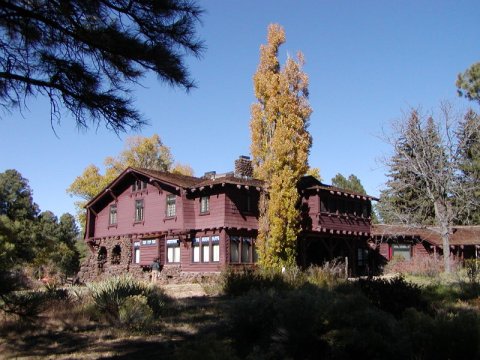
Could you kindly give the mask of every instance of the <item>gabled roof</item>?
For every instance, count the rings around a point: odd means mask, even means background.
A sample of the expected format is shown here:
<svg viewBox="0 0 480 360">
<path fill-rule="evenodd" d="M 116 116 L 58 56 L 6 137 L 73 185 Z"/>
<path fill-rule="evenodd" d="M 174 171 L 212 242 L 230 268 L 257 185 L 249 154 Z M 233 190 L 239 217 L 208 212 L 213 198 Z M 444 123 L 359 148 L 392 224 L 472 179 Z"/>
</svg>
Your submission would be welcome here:
<svg viewBox="0 0 480 360">
<path fill-rule="evenodd" d="M 425 241 L 433 245 L 438 246 L 442 245 L 439 227 L 431 226 L 423 228 L 414 227 L 400 224 L 396 225 L 378 224 L 372 225 L 372 236 L 385 238 L 408 237 L 416 238 L 419 240 Z M 480 245 L 480 226 L 454 226 L 452 230 L 453 232 L 450 237 L 450 245 L 456 246 L 461 245 Z"/>
<path fill-rule="evenodd" d="M 147 169 L 137 168 L 132 168 L 130 167 L 126 169 L 119 175 L 110 183 L 96 196 L 87 203 L 85 207 L 90 207 L 94 204 L 104 196 L 111 190 L 111 191 L 127 176 L 132 174 L 136 174 L 147 177 L 151 180 L 155 180 L 177 187 L 187 188 L 203 180 L 202 179 L 190 176 L 183 175 Z"/>
<path fill-rule="evenodd" d="M 330 185 L 324 184 L 315 178 L 309 175 L 308 175 L 301 178 L 299 182 L 299 188 L 306 190 L 323 190 L 328 191 L 332 193 L 338 193 L 338 195 L 344 195 L 344 196 L 348 195 L 351 197 L 361 198 L 365 200 L 371 200 L 378 201 L 378 198 L 369 195 L 363 194 L 358 193 L 350 190 L 340 188 Z"/>
<path fill-rule="evenodd" d="M 160 171 L 141 168 L 130 168 L 132 170 L 156 180 L 164 182 L 184 188 L 187 188 L 193 186 L 198 183 L 202 181 L 202 179 L 196 177 Z"/>
<path fill-rule="evenodd" d="M 245 186 L 251 186 L 257 188 L 261 188 L 265 186 L 265 182 L 261 180 L 250 178 L 245 178 L 237 177 L 233 175 L 225 175 L 227 176 L 218 177 L 211 179 L 201 179 L 202 181 L 198 183 L 193 187 L 198 188 L 212 185 L 225 184 L 229 184 Z"/>
</svg>

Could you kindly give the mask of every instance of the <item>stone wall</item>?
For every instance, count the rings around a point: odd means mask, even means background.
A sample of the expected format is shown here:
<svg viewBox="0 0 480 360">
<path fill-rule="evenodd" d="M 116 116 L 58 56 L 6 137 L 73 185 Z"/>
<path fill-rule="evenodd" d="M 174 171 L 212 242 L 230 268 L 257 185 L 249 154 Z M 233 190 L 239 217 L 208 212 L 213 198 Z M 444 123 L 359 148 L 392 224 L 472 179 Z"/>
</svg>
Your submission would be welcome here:
<svg viewBox="0 0 480 360">
<path fill-rule="evenodd" d="M 151 278 L 151 272 L 149 268 L 143 268 L 136 264 L 132 264 L 132 242 L 130 237 L 116 237 L 103 238 L 96 242 L 92 248 L 89 257 L 84 261 L 78 274 L 78 278 L 81 283 L 103 280 L 112 276 L 117 276 L 129 273 L 137 279 L 149 281 Z M 158 284 L 204 283 L 214 281 L 221 275 L 217 272 L 208 273 L 198 272 L 182 272 L 181 266 L 173 266 L 170 265 L 162 267 L 158 278 Z M 117 250 L 120 250 L 119 257 Z"/>
</svg>

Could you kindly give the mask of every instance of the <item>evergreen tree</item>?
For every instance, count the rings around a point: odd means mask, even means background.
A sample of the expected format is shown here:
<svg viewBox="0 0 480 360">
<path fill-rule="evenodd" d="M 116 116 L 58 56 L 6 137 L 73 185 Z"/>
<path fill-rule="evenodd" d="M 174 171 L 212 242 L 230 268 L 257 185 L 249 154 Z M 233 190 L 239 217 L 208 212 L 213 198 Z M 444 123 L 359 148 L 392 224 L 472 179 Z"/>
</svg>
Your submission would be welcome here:
<svg viewBox="0 0 480 360">
<path fill-rule="evenodd" d="M 258 101 L 251 108 L 251 132 L 252 140 L 251 147 L 255 177 L 267 181 L 268 193 L 261 196 L 258 240 L 259 260 L 262 266 L 269 268 L 277 268 L 294 265 L 296 258 L 296 242 L 300 227 L 299 195 L 297 189 L 298 179 L 308 171 L 308 157 L 311 144 L 311 137 L 307 130 L 308 120 L 312 111 L 308 103 L 308 76 L 301 70 L 304 63 L 303 56 L 300 52 L 296 61 L 289 57 L 284 67 L 280 67 L 278 56 L 279 47 L 285 42 L 285 33 L 282 27 L 277 24 L 269 25 L 267 44 L 260 47 L 260 62 L 254 77 L 255 95 Z"/>
<path fill-rule="evenodd" d="M 154 72 L 162 82 L 188 89 L 194 86 L 183 59 L 186 54 L 201 55 L 203 44 L 196 39 L 195 29 L 202 11 L 192 0 L 95 1 L 87 0 L 56 1 L 38 0 L 26 1 L 14 0 L 0 0 L 0 105 L 8 109 L 23 106 L 26 97 L 40 94 L 48 97 L 51 104 L 51 120 L 59 119 L 62 105 L 72 114 L 78 126 L 88 127 L 90 120 L 96 123 L 102 121 L 116 132 L 137 128 L 146 122 L 133 106 L 130 85 L 136 84 L 148 72 Z"/>
<path fill-rule="evenodd" d="M 471 224 L 480 225 L 480 133 L 480 118 L 473 110 L 469 110 L 459 125 L 457 135 L 459 146 L 459 168 L 460 172 L 459 179 L 467 195 L 467 200 L 470 204 L 465 204 L 465 199 L 459 199 L 456 205 L 461 207 L 460 211 L 462 215 L 457 223 L 464 224 Z M 473 203 L 470 199 L 474 199 Z"/>
<path fill-rule="evenodd" d="M 38 213 L 38 205 L 33 202 L 32 193 L 27 180 L 16 170 L 10 169 L 0 174 L 0 215 L 5 215 L 10 219 L 20 220 L 33 219 Z"/>
<path fill-rule="evenodd" d="M 466 149 L 462 144 L 461 136 L 455 136 L 454 132 L 456 119 L 450 106 L 443 104 L 441 108 L 441 121 L 435 121 L 432 117 L 422 118 L 417 111 L 412 111 L 411 115 L 407 122 L 397 124 L 394 134 L 389 140 L 394 150 L 394 154 L 387 164 L 390 168 L 389 181 L 386 188 L 381 197 L 381 214 L 384 220 L 405 223 L 411 226 L 423 226 L 433 224 L 441 237 L 444 253 L 445 271 L 450 272 L 450 237 L 453 225 L 462 222 L 465 212 L 478 206 L 478 199 L 471 195 L 471 186 L 465 186 L 466 182 L 459 177 L 460 169 L 465 162 L 464 154 Z M 472 137 L 472 133 L 468 130 L 463 136 L 464 140 Z M 464 126 L 463 129 L 471 129 Z"/>
<path fill-rule="evenodd" d="M 343 175 L 339 173 L 333 178 L 332 179 L 332 185 L 336 187 L 354 192 L 359 194 L 366 195 L 366 191 L 361 183 L 360 179 L 353 174 L 349 175 L 348 179 L 343 176 Z"/>
<path fill-rule="evenodd" d="M 435 220 L 434 208 L 425 191 L 425 184 L 420 176 L 417 176 L 413 170 L 409 168 L 409 163 L 414 155 L 412 145 L 407 137 L 407 134 L 412 134 L 421 127 L 419 115 L 417 111 L 412 111 L 408 120 L 406 133 L 400 135 L 396 142 L 396 149 L 393 155 L 389 160 L 387 164 L 390 170 L 387 176 L 386 188 L 381 191 L 379 203 L 377 205 L 377 209 L 383 222 L 389 224 L 396 224 L 394 223 L 433 225 Z"/>
<path fill-rule="evenodd" d="M 40 213 L 37 205 L 33 202 L 32 193 L 27 181 L 17 170 L 8 170 L 0 175 L 0 193 L 2 197 L 2 211 L 0 215 L 0 270 L 8 274 L 3 279 L 0 275 L 0 280 L 8 280 L 10 271 L 14 268 L 28 266 L 38 272 L 42 268 L 47 266 L 51 271 L 65 275 L 72 274 L 78 270 L 78 252 L 75 247 L 75 241 L 78 236 L 78 230 L 73 216 L 69 214 L 63 214 L 59 221 L 55 215 L 48 211 Z"/>
<path fill-rule="evenodd" d="M 475 101 L 480 104 L 480 62 L 474 64 L 462 74 L 458 74 L 456 84 L 458 91 L 459 96 L 463 96 L 470 100 Z"/>
</svg>

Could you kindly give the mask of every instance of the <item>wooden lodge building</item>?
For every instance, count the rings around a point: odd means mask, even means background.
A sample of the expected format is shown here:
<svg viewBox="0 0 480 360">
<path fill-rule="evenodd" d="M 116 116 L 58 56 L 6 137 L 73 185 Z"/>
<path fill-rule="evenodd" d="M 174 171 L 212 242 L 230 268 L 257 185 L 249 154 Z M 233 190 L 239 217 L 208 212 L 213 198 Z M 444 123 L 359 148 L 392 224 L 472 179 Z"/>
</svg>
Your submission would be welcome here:
<svg viewBox="0 0 480 360">
<path fill-rule="evenodd" d="M 217 273 L 228 266 L 236 267 L 253 266 L 257 260 L 256 241 L 258 225 L 258 199 L 264 185 L 262 181 L 252 178 L 252 169 L 249 157 L 242 156 L 235 161 L 235 172 L 223 174 L 207 173 L 201 178 L 143 169 L 129 168 L 124 171 L 99 194 L 86 205 L 87 214 L 85 239 L 90 249 L 90 255 L 79 272 L 80 281 L 86 282 L 117 274 L 130 273 L 139 277 L 147 277 L 150 266 L 155 258 L 159 258 L 161 269 L 160 278 L 166 281 L 181 278 L 192 278 L 206 276 L 210 273 Z M 313 177 L 305 175 L 297 185 L 301 198 L 302 230 L 298 239 L 298 266 L 305 267 L 314 264 L 318 265 L 338 257 L 347 257 L 351 276 L 365 273 L 374 260 L 369 242 L 371 225 L 371 203 L 372 197 L 358 194 L 323 184 Z"/>
<path fill-rule="evenodd" d="M 406 260 L 433 255 L 443 255 L 443 247 L 439 229 L 433 226 L 422 228 L 411 227 L 404 225 L 396 225 L 376 224 L 372 226 L 372 242 L 376 243 L 379 254 L 384 260 L 389 261 L 397 257 Z M 480 226 L 453 226 L 450 238 L 450 254 L 455 261 L 462 262 L 466 259 L 478 259 L 480 256 Z"/>
</svg>

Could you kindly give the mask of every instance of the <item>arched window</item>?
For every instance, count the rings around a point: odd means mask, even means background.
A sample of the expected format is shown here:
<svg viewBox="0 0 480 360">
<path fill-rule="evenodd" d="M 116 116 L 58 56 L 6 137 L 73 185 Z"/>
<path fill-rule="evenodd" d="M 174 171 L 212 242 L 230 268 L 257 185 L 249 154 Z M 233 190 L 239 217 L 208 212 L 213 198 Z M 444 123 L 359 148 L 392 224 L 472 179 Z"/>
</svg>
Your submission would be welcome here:
<svg viewBox="0 0 480 360">
<path fill-rule="evenodd" d="M 105 247 L 103 246 L 101 247 L 100 248 L 98 252 L 97 259 L 98 268 L 101 269 L 99 270 L 103 269 L 103 266 L 107 260 L 107 251 Z"/>
<path fill-rule="evenodd" d="M 111 259 L 111 264 L 120 264 L 121 256 L 121 246 L 117 244 L 114 247 L 112 250 Z"/>
</svg>

